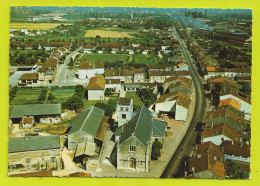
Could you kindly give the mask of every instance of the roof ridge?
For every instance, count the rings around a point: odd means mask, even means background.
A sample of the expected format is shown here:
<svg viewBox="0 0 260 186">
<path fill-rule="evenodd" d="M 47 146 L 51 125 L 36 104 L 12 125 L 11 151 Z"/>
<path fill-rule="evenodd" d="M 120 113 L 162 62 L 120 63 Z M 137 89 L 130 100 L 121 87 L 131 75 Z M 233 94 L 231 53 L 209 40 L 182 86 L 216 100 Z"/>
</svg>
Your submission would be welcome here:
<svg viewBox="0 0 260 186">
<path fill-rule="evenodd" d="M 93 110 L 94 106 L 92 106 L 88 109 L 90 109 L 90 111 L 85 119 L 83 123 L 83 125 L 82 124 L 79 130 L 83 130 L 82 129 L 85 124 L 86 120 L 89 118 L 90 114 Z"/>
<path fill-rule="evenodd" d="M 139 122 L 140 117 L 142 112 L 142 110 L 144 106 L 143 104 L 139 113 L 138 119 L 136 123 L 137 123 L 135 127 L 134 132 L 135 133 L 137 126 Z"/>
</svg>

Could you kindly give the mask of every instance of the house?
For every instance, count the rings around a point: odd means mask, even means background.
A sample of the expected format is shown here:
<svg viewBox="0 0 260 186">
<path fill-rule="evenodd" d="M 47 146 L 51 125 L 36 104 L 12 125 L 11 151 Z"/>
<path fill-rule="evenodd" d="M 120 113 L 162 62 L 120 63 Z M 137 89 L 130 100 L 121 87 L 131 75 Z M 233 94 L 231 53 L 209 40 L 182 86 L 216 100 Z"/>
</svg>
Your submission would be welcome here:
<svg viewBox="0 0 260 186">
<path fill-rule="evenodd" d="M 87 167 L 88 162 L 97 160 L 99 162 L 100 155 L 102 148 L 104 139 L 107 126 L 108 117 L 104 116 L 104 110 L 100 109 L 93 106 L 81 112 L 79 115 L 72 119 L 72 126 L 68 134 L 68 150 L 75 150 L 74 161 L 78 162 L 82 162 Z"/>
<path fill-rule="evenodd" d="M 39 84 L 39 80 L 38 73 L 27 73 L 23 74 L 19 79 L 18 84 L 19 87 L 24 86 L 30 86 L 37 85 Z"/>
<path fill-rule="evenodd" d="M 102 51 L 106 49 L 110 49 L 114 51 L 122 50 L 123 46 L 123 44 L 121 43 L 101 43 L 101 44 L 97 46 L 97 50 L 98 49 Z"/>
<path fill-rule="evenodd" d="M 166 94 L 162 95 L 156 100 L 155 105 L 155 111 L 157 114 L 162 113 L 168 113 L 166 114 L 171 115 L 176 119 L 174 120 L 179 120 L 186 121 L 188 115 L 188 111 L 191 100 L 191 97 L 188 95 L 179 91 L 175 91 L 177 92 L 173 92 Z"/>
<path fill-rule="evenodd" d="M 230 127 L 229 125 L 223 124 L 216 124 L 216 125 L 208 127 L 204 127 L 201 138 L 203 143 L 211 141 L 209 142 L 211 142 L 218 146 L 221 145 L 222 142 L 226 140 L 227 141 L 235 141 L 238 137 L 238 139 L 242 138 L 242 133 L 234 128 Z"/>
<path fill-rule="evenodd" d="M 179 91 L 183 89 L 182 87 L 184 87 L 187 91 L 187 89 L 191 89 L 192 84 L 192 80 L 190 78 L 179 76 L 175 76 L 165 79 L 163 86 L 164 90 L 164 93 L 174 92 L 175 90 Z M 181 82 L 179 85 L 181 86 L 179 89 L 177 86 L 178 84 L 176 83 Z M 186 92 L 181 91 L 184 93 Z M 190 95 L 187 93 L 186 93 L 186 94 Z"/>
<path fill-rule="evenodd" d="M 189 65 L 185 62 L 184 62 L 180 61 L 182 62 L 177 62 L 175 67 L 174 65 L 174 71 L 189 71 Z"/>
<path fill-rule="evenodd" d="M 224 160 L 227 161 L 236 161 L 236 162 L 249 165 L 250 161 L 250 147 L 248 143 L 243 142 L 242 138 L 238 139 L 239 140 L 230 141 L 226 141 L 226 140 L 222 142 L 221 146 L 224 152 Z"/>
<path fill-rule="evenodd" d="M 59 59 L 58 59 L 55 57 L 50 57 L 46 62 L 40 65 L 41 67 L 38 72 L 39 80 L 39 84 L 42 85 L 46 85 L 51 84 L 54 80 L 55 75 L 57 70 Z"/>
<path fill-rule="evenodd" d="M 222 151 L 220 147 L 211 142 L 207 142 L 205 143 L 196 145 L 195 149 L 189 163 L 189 170 L 195 177 L 196 178 L 208 179 L 212 178 L 221 179 L 225 179 L 224 157 L 224 153 Z"/>
<path fill-rule="evenodd" d="M 239 102 L 241 105 L 239 110 L 245 113 L 247 115 L 245 116 L 247 120 L 250 120 L 251 114 L 251 97 L 247 95 L 240 91 L 238 91 L 232 88 L 223 88 L 225 89 L 221 89 L 220 96 L 220 101 L 230 98 L 231 98 Z"/>
<path fill-rule="evenodd" d="M 79 67 L 78 71 L 79 79 L 89 79 L 96 76 L 97 75 L 104 74 L 104 64 L 105 63 L 101 62 L 86 61 L 84 62 L 79 63 Z"/>
<path fill-rule="evenodd" d="M 99 54 L 103 54 L 103 51 L 99 50 L 98 53 Z"/>
<path fill-rule="evenodd" d="M 176 92 L 174 91 L 179 91 L 188 95 L 190 95 L 191 91 L 191 89 L 189 85 L 182 81 L 176 81 L 172 83 L 171 83 L 165 91 L 165 93 Z"/>
<path fill-rule="evenodd" d="M 9 118 L 11 119 L 14 124 L 22 122 L 23 117 L 33 117 L 36 123 L 57 123 L 61 121 L 60 117 L 61 115 L 61 104 L 29 104 L 27 105 L 14 105 L 12 112 Z"/>
<path fill-rule="evenodd" d="M 131 119 L 133 111 L 133 99 L 129 98 L 126 98 L 120 97 L 117 104 L 118 120 L 118 125 L 119 127 L 124 124 Z"/>
<path fill-rule="evenodd" d="M 36 171 L 41 171 L 59 169 L 61 168 L 61 158 L 60 143 L 60 139 L 59 135 L 52 135 L 48 136 L 29 136 L 14 138 L 10 138 L 8 145 L 9 146 L 8 153 L 8 172 L 15 172 Z"/>
<path fill-rule="evenodd" d="M 134 83 L 137 82 L 145 82 L 145 70 L 143 69 L 139 69 L 135 68 L 134 70 L 133 68 L 133 79 Z"/>
<path fill-rule="evenodd" d="M 117 93 L 121 91 L 120 90 L 121 84 L 120 79 L 105 79 L 105 89 L 111 89 Z"/>
<path fill-rule="evenodd" d="M 82 48 L 84 54 L 85 53 L 91 53 L 93 52 L 90 52 L 95 50 L 95 46 L 84 45 Z"/>
<path fill-rule="evenodd" d="M 149 83 L 155 83 L 153 82 L 163 83 L 165 80 L 166 79 L 172 76 L 173 76 L 173 72 L 172 71 L 168 71 L 154 70 L 150 70 L 148 71 L 149 79 Z"/>
<path fill-rule="evenodd" d="M 161 45 L 161 51 L 170 50 L 170 45 L 168 44 L 165 44 Z"/>
<path fill-rule="evenodd" d="M 132 118 L 125 124 L 118 128 L 116 132 L 117 152 L 117 169 L 123 169 L 137 171 L 142 171 L 149 172 L 150 170 L 151 155 L 152 149 L 152 145 L 153 141 L 158 140 L 163 142 L 165 134 L 165 130 L 168 123 L 161 121 L 153 119 L 151 111 L 149 111 L 144 105 L 137 109 L 133 114 Z"/>
<path fill-rule="evenodd" d="M 147 66 L 149 70 L 154 71 L 170 71 L 172 69 L 171 65 L 161 64 L 148 64 Z"/>
<path fill-rule="evenodd" d="M 34 119 L 34 117 L 32 116 L 26 116 L 22 118 L 22 127 L 25 128 L 29 128 L 33 126 L 35 122 Z"/>
<path fill-rule="evenodd" d="M 105 70 L 105 78 L 108 79 L 120 79 L 121 81 L 121 83 L 132 83 L 133 79 L 132 71 L 128 70 Z"/>
<path fill-rule="evenodd" d="M 104 100 L 105 83 L 105 78 L 102 76 L 98 76 L 90 78 L 90 80 L 87 88 L 88 92 L 88 100 Z"/>
</svg>

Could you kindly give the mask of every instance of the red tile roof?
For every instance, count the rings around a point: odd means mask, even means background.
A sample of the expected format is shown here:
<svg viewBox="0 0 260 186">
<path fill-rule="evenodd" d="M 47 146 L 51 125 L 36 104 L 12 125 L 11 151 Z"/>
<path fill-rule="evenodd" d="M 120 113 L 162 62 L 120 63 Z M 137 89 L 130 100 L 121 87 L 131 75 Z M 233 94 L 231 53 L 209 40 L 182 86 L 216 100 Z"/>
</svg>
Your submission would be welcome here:
<svg viewBox="0 0 260 186">
<path fill-rule="evenodd" d="M 192 171 L 192 167 L 196 168 L 194 169 L 195 173 L 207 170 L 210 171 L 221 178 L 224 179 L 225 177 L 224 158 L 224 154 L 221 150 L 219 146 L 216 145 L 211 142 L 205 142 L 207 143 L 199 144 L 198 143 L 197 148 L 194 152 L 193 156 L 190 160 L 190 171 Z"/>
</svg>

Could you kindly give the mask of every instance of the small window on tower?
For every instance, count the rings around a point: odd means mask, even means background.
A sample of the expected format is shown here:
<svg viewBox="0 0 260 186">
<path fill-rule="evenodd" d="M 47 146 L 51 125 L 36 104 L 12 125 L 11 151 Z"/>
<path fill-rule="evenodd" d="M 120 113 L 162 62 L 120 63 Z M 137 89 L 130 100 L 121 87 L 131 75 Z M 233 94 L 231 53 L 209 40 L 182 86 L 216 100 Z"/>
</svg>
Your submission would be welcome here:
<svg viewBox="0 0 260 186">
<path fill-rule="evenodd" d="M 120 111 L 123 111 L 124 109 L 124 107 L 120 107 Z"/>
</svg>

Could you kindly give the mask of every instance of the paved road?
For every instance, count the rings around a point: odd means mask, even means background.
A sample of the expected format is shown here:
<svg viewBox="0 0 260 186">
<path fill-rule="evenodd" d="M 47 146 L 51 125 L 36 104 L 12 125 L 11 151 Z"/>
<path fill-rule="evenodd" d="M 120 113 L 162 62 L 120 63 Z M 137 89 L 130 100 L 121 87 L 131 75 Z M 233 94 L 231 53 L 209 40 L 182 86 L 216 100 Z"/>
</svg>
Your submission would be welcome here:
<svg viewBox="0 0 260 186">
<path fill-rule="evenodd" d="M 206 112 L 206 101 L 202 84 L 199 76 L 192 63 L 192 62 L 191 58 L 184 45 L 184 41 L 179 37 L 175 28 L 174 27 L 174 32 L 178 40 L 183 54 L 188 64 L 189 64 L 192 77 L 196 93 L 196 103 L 194 115 L 189 128 L 187 132 L 172 158 L 171 159 L 165 170 L 161 176 L 161 178 L 170 178 L 175 176 L 173 175 L 177 172 L 180 161 L 183 156 L 189 156 L 191 153 L 193 149 L 193 145 L 195 141 L 197 134 L 198 133 L 194 130 L 198 122 L 202 122 L 204 119 Z"/>
<path fill-rule="evenodd" d="M 53 84 L 58 85 L 64 85 L 68 84 L 68 78 L 70 78 L 70 73 L 71 75 L 70 71 L 67 70 L 67 66 L 70 61 L 71 57 L 77 53 L 78 51 L 82 49 L 82 47 L 80 47 L 74 51 L 68 55 L 67 55 L 63 65 L 60 68 L 62 69 L 58 69 L 55 79 Z"/>
</svg>

